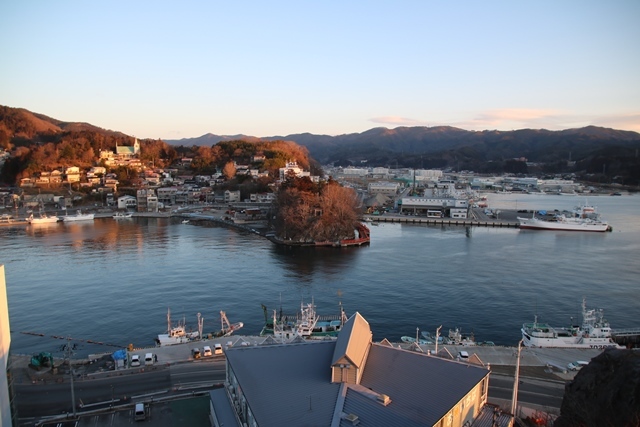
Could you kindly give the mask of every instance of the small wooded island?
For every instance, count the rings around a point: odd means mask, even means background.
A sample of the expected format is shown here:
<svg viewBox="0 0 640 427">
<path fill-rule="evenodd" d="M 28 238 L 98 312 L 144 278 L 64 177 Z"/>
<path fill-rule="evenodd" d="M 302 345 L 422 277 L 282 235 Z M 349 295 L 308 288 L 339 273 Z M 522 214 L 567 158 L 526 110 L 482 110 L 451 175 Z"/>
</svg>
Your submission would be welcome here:
<svg viewBox="0 0 640 427">
<path fill-rule="evenodd" d="M 272 225 L 276 231 L 268 236 L 275 243 L 300 246 L 349 246 L 366 244 L 370 240 L 368 228 L 359 221 L 360 209 L 356 192 L 351 188 L 343 187 L 331 178 L 326 181 L 315 183 L 308 177 L 300 177 L 290 174 L 285 179 L 278 191 L 275 203 L 275 212 Z"/>
</svg>

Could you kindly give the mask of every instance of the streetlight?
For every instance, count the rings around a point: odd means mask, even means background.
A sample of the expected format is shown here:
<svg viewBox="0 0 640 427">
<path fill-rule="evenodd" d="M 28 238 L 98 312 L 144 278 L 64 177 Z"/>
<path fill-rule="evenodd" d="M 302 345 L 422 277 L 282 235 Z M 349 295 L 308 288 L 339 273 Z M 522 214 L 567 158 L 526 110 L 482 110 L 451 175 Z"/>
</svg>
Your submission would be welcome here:
<svg viewBox="0 0 640 427">
<path fill-rule="evenodd" d="M 70 341 L 71 339 L 69 335 L 67 345 L 67 347 L 68 358 L 70 377 L 71 392 L 72 410 L 73 416 L 75 419 L 76 415 L 75 397 L 74 386 L 74 378 L 72 365 L 71 360 L 71 350 Z"/>
<path fill-rule="evenodd" d="M 515 412 L 517 408 L 517 399 L 519 379 L 520 356 L 523 340 L 519 340 L 518 347 L 515 376 L 513 390 L 512 401 L 511 414 L 515 417 Z"/>
<path fill-rule="evenodd" d="M 438 344 L 440 333 L 440 331 L 442 327 L 442 325 L 441 325 L 437 328 L 436 333 L 435 351 L 436 356 L 438 353 Z"/>
</svg>

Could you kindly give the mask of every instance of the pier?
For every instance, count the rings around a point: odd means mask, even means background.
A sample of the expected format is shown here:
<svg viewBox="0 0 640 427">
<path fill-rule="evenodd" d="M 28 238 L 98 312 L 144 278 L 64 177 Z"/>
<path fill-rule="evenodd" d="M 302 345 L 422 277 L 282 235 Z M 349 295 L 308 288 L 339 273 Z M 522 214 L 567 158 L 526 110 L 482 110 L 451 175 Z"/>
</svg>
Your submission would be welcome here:
<svg viewBox="0 0 640 427">
<path fill-rule="evenodd" d="M 438 225 L 469 226 L 484 227 L 513 228 L 518 228 L 518 222 L 511 221 L 489 220 L 482 221 L 474 219 L 433 218 L 409 216 L 388 216 L 365 216 L 364 220 L 374 223 L 386 222 L 393 223 L 404 223 L 415 224 Z"/>
<path fill-rule="evenodd" d="M 636 348 L 640 346 L 640 326 L 635 328 L 619 329 L 611 331 L 612 337 L 613 340 L 620 345 Z"/>
</svg>

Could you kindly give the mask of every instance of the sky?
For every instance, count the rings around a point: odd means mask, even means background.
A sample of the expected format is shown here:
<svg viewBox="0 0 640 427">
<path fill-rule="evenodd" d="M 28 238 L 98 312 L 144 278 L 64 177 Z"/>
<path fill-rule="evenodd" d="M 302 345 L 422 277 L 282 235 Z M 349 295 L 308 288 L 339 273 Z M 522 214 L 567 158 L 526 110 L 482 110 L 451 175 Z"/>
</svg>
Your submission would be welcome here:
<svg viewBox="0 0 640 427">
<path fill-rule="evenodd" d="M 196 137 L 209 133 L 220 135 L 282 136 L 297 133 L 336 135 L 363 132 L 375 127 L 422 126 L 453 126 L 468 130 L 565 129 L 593 125 L 640 132 L 640 0 L 435 1 L 213 1 L 69 1 L 31 0 L 0 2 L 0 105 L 22 108 L 64 121 L 85 122 L 141 138 L 179 139 Z"/>
</svg>

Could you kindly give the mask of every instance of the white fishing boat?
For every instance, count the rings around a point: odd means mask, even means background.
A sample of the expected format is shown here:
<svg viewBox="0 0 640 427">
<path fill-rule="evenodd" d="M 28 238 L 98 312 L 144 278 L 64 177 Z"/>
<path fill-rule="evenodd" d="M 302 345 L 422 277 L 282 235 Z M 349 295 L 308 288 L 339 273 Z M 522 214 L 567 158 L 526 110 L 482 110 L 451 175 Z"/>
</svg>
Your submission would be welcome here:
<svg viewBox="0 0 640 427">
<path fill-rule="evenodd" d="M 57 223 L 59 220 L 57 216 L 49 216 L 45 213 L 41 213 L 36 217 L 35 218 L 33 214 L 26 218 L 26 221 L 30 224 L 34 225 L 45 224 Z"/>
<path fill-rule="evenodd" d="M 95 216 L 95 214 L 91 213 L 84 213 L 83 214 L 81 210 L 79 210 L 73 215 L 65 215 L 59 218 L 64 222 L 86 221 L 93 221 Z"/>
<path fill-rule="evenodd" d="M 191 332 L 187 332 L 184 319 L 176 325 L 172 325 L 171 318 L 170 309 L 168 309 L 167 316 L 167 324 L 168 322 L 167 334 L 158 334 L 156 341 L 160 346 L 166 346 L 190 342 L 191 340 L 199 338 L 199 331 Z"/>
<path fill-rule="evenodd" d="M 475 346 L 476 344 L 473 334 L 468 336 L 462 335 L 461 328 L 456 328 L 454 329 L 450 329 L 449 332 L 448 337 L 445 337 L 443 341 L 445 344 L 456 345 L 471 346 Z"/>
<path fill-rule="evenodd" d="M 302 340 L 325 339 L 336 339 L 338 334 L 343 326 L 347 319 L 341 305 L 340 306 L 341 312 L 338 319 L 332 319 L 333 316 L 326 316 L 324 320 L 316 311 L 316 306 L 313 302 L 305 304 L 302 302 L 299 314 L 292 316 L 284 316 L 277 317 L 276 309 L 273 312 L 273 317 L 271 321 L 267 321 L 260 335 L 262 336 L 271 335 L 278 342 L 285 343 L 296 342 Z"/>
<path fill-rule="evenodd" d="M 611 336 L 611 328 L 608 321 L 604 318 L 603 309 L 586 309 L 586 299 L 583 298 L 582 307 L 582 314 L 583 318 L 581 326 L 575 325 L 557 328 L 544 323 L 539 323 L 535 315 L 533 323 L 525 323 L 521 329 L 523 344 L 528 347 L 548 347 L 571 348 L 624 348 L 616 343 Z"/>
<path fill-rule="evenodd" d="M 128 219 L 132 218 L 132 213 L 130 212 L 117 212 L 111 217 L 116 220 L 124 219 Z"/>
<path fill-rule="evenodd" d="M 602 220 L 595 207 L 586 204 L 577 207 L 568 215 L 561 213 L 553 215 L 549 218 L 545 218 L 548 214 L 544 211 L 538 211 L 539 217 L 534 213 L 531 218 L 524 218 L 518 217 L 519 225 L 520 229 L 552 230 L 571 231 L 603 232 L 612 230 L 608 223 Z"/>
</svg>

